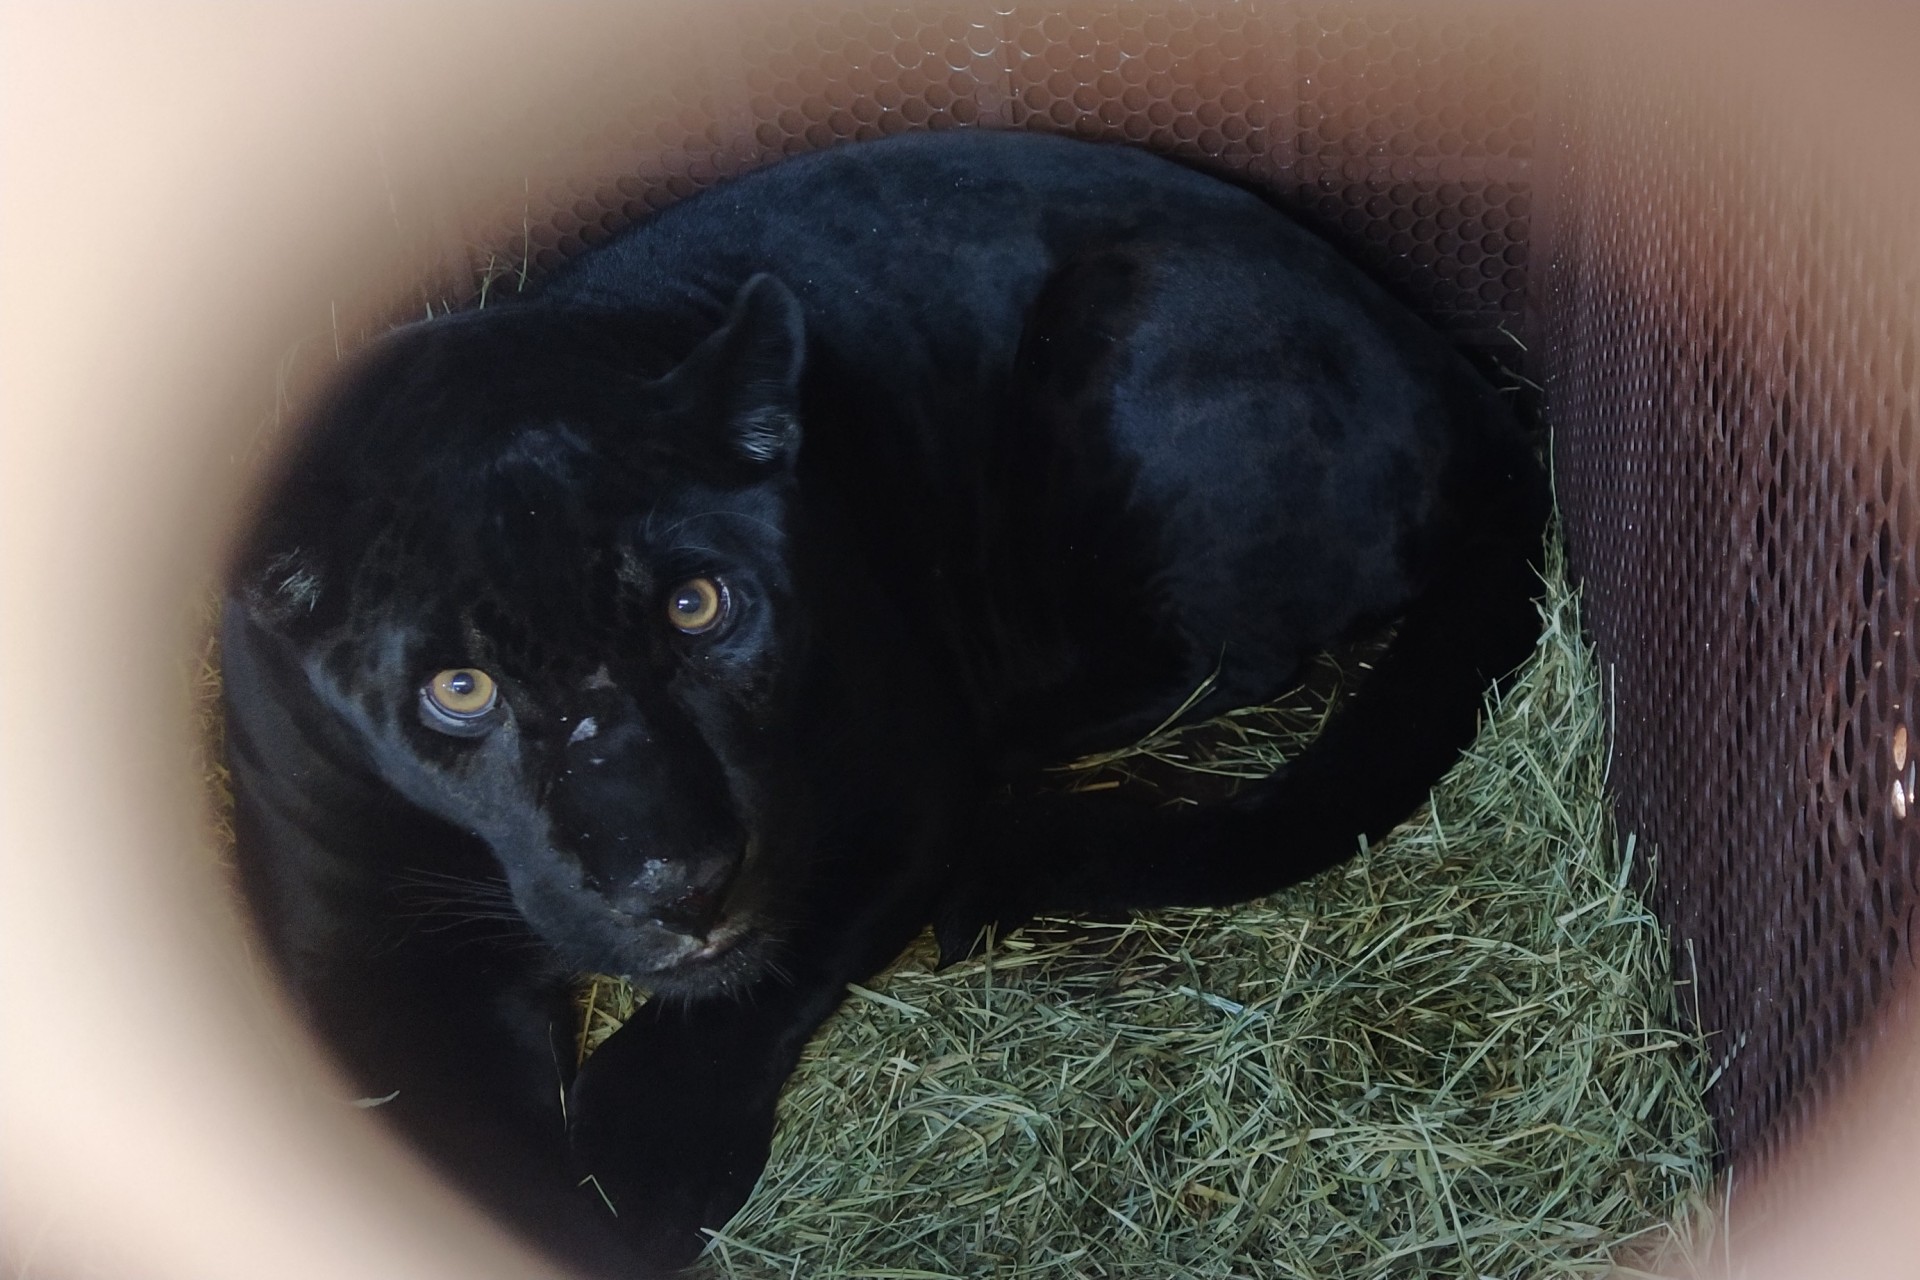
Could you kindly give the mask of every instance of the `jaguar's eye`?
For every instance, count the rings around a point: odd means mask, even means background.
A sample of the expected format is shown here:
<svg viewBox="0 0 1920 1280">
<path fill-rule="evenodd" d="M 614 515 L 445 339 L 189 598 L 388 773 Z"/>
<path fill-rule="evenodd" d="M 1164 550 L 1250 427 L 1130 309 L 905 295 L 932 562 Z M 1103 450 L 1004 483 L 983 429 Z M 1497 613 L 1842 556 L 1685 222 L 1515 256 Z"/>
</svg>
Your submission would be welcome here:
<svg viewBox="0 0 1920 1280">
<path fill-rule="evenodd" d="M 712 631 L 724 620 L 730 599 L 722 581 L 707 577 L 696 577 L 683 582 L 672 590 L 667 597 L 667 616 L 672 625 L 683 633 L 697 635 Z"/>
<path fill-rule="evenodd" d="M 423 693 L 435 710 L 454 719 L 463 721 L 476 720 L 492 710 L 497 701 L 498 691 L 494 681 L 486 672 L 473 668 L 457 668 L 440 671 L 424 686 Z"/>
</svg>

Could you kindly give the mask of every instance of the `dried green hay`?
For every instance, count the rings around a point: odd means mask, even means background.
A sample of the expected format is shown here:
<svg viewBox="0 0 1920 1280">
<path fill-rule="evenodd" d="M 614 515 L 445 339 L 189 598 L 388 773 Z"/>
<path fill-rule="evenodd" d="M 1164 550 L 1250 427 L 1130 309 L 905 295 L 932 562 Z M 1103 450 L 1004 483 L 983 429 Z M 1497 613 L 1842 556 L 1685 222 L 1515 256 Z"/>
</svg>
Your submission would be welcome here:
<svg viewBox="0 0 1920 1280">
<path fill-rule="evenodd" d="M 1700 1045 L 1679 1030 L 1664 935 L 1634 887 L 1632 838 L 1617 839 L 1606 799 L 1606 701 L 1555 543 L 1538 652 L 1488 717 L 1478 741 L 1417 818 L 1340 869 L 1241 910 L 1165 911 L 1121 925 L 1049 921 L 999 940 L 985 956 L 937 973 L 929 940 L 852 996 L 812 1043 L 783 1099 L 772 1161 L 749 1204 L 715 1238 L 698 1271 L 712 1277 L 1335 1277 L 1592 1275 L 1653 1249 L 1692 1252 L 1711 1171 Z M 1099 769 L 1132 771 L 1145 762 L 1243 776 L 1271 768 L 1333 703 L 1340 664 L 1280 713 L 1238 712 L 1206 735 L 1171 730 Z M 612 1030 L 620 991 L 601 986 L 591 1041 Z"/>
</svg>

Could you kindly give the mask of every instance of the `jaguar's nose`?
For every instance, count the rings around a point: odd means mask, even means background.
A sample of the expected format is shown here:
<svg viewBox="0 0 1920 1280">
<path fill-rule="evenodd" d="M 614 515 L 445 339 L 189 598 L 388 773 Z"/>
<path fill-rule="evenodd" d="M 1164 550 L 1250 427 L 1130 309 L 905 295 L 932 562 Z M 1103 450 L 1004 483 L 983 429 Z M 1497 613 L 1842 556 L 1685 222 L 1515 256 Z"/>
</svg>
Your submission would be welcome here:
<svg viewBox="0 0 1920 1280">
<path fill-rule="evenodd" d="M 622 883 L 608 883 L 600 877 L 589 877 L 588 884 L 599 892 L 617 912 L 655 923 L 671 931 L 696 938 L 705 938 L 720 914 L 738 859 L 724 855 L 685 860 L 649 859 L 638 874 Z"/>
<path fill-rule="evenodd" d="M 668 901 L 658 903 L 653 907 L 650 918 L 668 930 L 703 940 L 711 929 L 718 915 L 722 894 L 710 890 L 696 888 Z"/>
</svg>

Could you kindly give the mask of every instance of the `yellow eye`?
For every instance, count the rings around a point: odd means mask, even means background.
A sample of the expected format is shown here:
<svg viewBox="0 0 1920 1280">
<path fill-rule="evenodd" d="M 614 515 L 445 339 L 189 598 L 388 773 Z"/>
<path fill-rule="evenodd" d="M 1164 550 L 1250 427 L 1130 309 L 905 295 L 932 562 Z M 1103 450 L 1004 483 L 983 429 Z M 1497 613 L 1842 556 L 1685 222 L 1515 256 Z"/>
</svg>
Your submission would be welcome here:
<svg viewBox="0 0 1920 1280">
<path fill-rule="evenodd" d="M 714 578 L 698 577 L 686 581 L 674 588 L 667 598 L 667 617 L 675 628 L 687 634 L 699 634 L 712 630 L 726 616 L 727 596 L 724 586 Z"/>
<path fill-rule="evenodd" d="M 432 678 L 424 690 L 437 710 L 457 719 L 476 719 L 491 710 L 497 699 L 497 688 L 492 678 L 486 672 L 473 668 L 460 668 L 441 671 Z"/>
</svg>

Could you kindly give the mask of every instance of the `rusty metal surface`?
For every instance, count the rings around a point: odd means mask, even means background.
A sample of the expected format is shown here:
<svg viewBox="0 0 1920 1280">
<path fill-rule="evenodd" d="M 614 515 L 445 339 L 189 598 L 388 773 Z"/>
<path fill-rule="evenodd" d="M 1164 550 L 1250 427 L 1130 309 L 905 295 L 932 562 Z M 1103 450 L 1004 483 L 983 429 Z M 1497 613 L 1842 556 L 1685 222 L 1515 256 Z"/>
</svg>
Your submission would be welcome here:
<svg viewBox="0 0 1920 1280">
<path fill-rule="evenodd" d="M 1664 28 L 1653 22 L 1511 4 L 1197 3 L 752 3 L 630 6 L 625 29 L 554 66 L 497 66 L 499 114 L 477 127 L 500 157 L 447 184 L 398 132 L 384 140 L 399 221 L 434 229 L 422 259 L 426 304 L 471 301 L 476 276 L 504 290 L 672 201 L 779 156 L 909 129 L 981 126 L 1056 130 L 1150 147 L 1268 191 L 1465 345 L 1545 385 L 1561 503 L 1594 637 L 1618 704 L 1613 782 L 1624 822 L 1659 859 L 1655 903 L 1673 930 L 1677 971 L 1723 1070 L 1708 1096 L 1730 1159 L 1761 1161 L 1846 1073 L 1833 1065 L 1869 1042 L 1855 1033 L 1912 973 L 1920 855 L 1911 823 L 1920 740 L 1906 737 L 1916 674 L 1915 549 L 1920 543 L 1916 257 L 1907 202 L 1861 193 L 1836 144 L 1888 155 L 1897 113 L 1865 129 L 1778 128 L 1834 101 L 1847 65 L 1811 72 L 1798 48 L 1747 42 L 1750 23 Z"/>
</svg>

